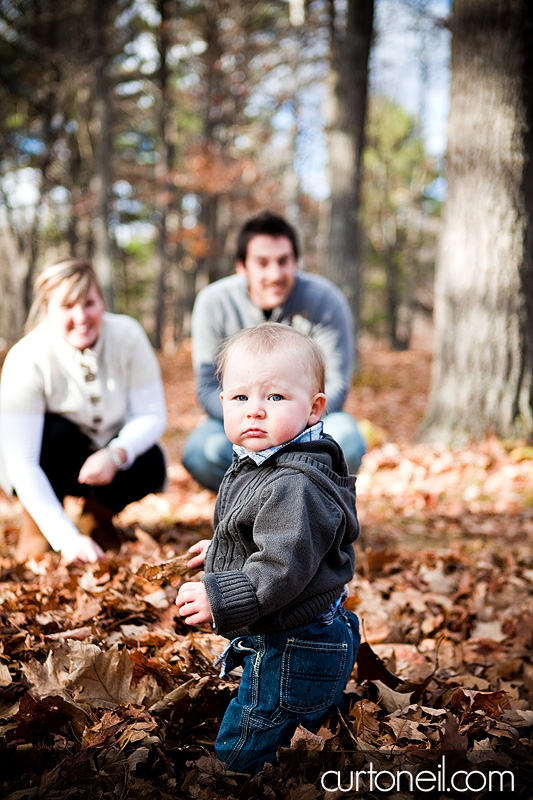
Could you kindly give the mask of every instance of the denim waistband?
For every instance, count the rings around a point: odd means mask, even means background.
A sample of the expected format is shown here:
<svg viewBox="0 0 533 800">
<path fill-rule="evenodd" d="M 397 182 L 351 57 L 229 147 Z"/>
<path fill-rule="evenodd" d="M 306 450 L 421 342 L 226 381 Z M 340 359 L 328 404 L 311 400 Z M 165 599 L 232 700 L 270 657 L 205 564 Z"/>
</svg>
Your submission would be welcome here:
<svg viewBox="0 0 533 800">
<path fill-rule="evenodd" d="M 250 649 L 240 647 L 241 642 L 246 636 L 240 636 L 231 640 L 227 645 L 222 653 L 215 661 L 215 666 L 221 665 L 220 670 L 220 677 L 225 677 L 233 668 L 241 663 L 244 656 Z M 332 624 L 336 616 L 342 609 L 342 603 L 348 598 L 348 588 L 345 586 L 341 595 L 324 610 L 315 616 L 312 621 L 328 625 Z"/>
<path fill-rule="evenodd" d="M 316 615 L 313 621 L 329 625 L 333 623 L 335 616 L 342 604 L 348 598 L 348 588 L 345 586 L 341 595 L 334 601 L 323 611 Z"/>
</svg>

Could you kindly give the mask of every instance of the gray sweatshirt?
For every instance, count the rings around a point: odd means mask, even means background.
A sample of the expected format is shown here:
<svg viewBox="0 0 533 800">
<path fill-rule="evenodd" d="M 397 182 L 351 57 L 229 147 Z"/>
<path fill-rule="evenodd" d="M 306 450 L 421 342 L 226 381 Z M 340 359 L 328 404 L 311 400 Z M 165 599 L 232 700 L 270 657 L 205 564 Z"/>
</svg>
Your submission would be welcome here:
<svg viewBox="0 0 533 800">
<path fill-rule="evenodd" d="M 353 578 L 354 564 L 353 544 L 359 533 L 355 504 L 355 476 L 349 475 L 340 447 L 331 437 L 325 436 L 319 441 L 287 445 L 258 467 L 249 457 L 241 460 L 235 457 L 221 484 L 215 507 L 215 534 L 206 556 L 204 582 L 213 614 L 215 632 L 228 637 L 289 629 L 307 624 L 341 595 L 345 584 Z"/>
<path fill-rule="evenodd" d="M 326 391 L 329 412 L 341 410 L 351 383 L 354 353 L 352 316 L 346 299 L 340 290 L 326 278 L 312 274 L 298 272 L 295 285 L 285 304 L 272 310 L 268 321 L 288 324 L 313 337 L 324 351 L 327 366 Z M 205 411 L 212 417 L 222 420 L 222 407 L 219 399 L 220 387 L 215 375 L 215 356 L 222 341 L 244 328 L 253 327 L 265 321 L 264 311 L 253 303 L 249 296 L 245 276 L 236 274 L 212 283 L 200 291 L 194 305 L 192 323 L 193 364 L 197 385 L 198 398 Z"/>
</svg>

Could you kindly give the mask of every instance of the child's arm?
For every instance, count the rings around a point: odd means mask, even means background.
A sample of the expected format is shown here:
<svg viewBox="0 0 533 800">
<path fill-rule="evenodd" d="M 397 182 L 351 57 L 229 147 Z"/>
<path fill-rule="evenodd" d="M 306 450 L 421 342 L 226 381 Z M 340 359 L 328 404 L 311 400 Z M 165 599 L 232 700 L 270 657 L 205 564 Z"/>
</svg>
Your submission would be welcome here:
<svg viewBox="0 0 533 800">
<path fill-rule="evenodd" d="M 205 587 L 203 582 L 192 582 L 184 583 L 180 588 L 175 602 L 179 609 L 179 614 L 188 625 L 196 625 L 205 622 L 211 623 L 213 620 L 211 609 Z"/>
</svg>

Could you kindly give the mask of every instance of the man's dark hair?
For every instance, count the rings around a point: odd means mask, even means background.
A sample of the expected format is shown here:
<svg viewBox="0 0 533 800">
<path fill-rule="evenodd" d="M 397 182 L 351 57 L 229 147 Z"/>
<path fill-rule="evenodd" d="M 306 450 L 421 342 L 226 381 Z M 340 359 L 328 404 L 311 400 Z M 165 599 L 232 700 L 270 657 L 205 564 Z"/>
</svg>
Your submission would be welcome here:
<svg viewBox="0 0 533 800">
<path fill-rule="evenodd" d="M 252 238 L 258 235 L 267 235 L 275 238 L 280 237 L 286 237 L 291 242 L 295 259 L 298 260 L 299 256 L 299 248 L 298 237 L 296 231 L 286 220 L 279 216 L 266 211 L 247 221 L 240 230 L 237 241 L 237 245 L 236 260 L 244 264 L 246 260 L 248 244 Z"/>
</svg>

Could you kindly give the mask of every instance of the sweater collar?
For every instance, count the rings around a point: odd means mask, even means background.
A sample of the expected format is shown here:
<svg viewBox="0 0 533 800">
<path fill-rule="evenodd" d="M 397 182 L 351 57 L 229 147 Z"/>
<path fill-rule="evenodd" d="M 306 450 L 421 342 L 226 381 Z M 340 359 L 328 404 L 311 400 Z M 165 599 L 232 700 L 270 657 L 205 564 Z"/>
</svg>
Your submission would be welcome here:
<svg viewBox="0 0 533 800">
<path fill-rule="evenodd" d="M 323 434 L 323 422 L 319 421 L 312 426 L 308 427 L 298 435 L 289 441 L 257 452 L 249 450 L 239 445 L 233 444 L 233 450 L 241 460 L 249 456 L 259 467 L 266 460 L 283 448 L 292 444 L 307 442 L 316 441 L 322 438 Z"/>
</svg>

